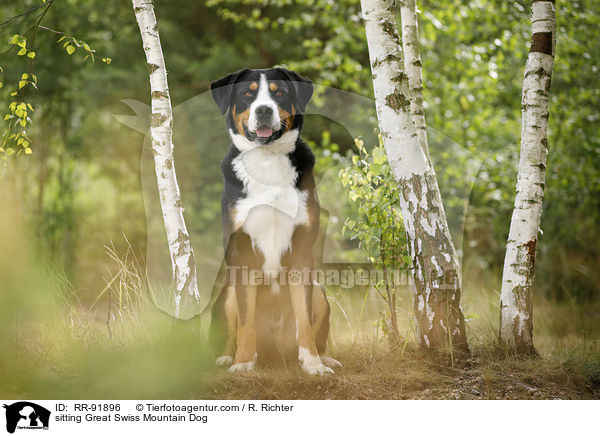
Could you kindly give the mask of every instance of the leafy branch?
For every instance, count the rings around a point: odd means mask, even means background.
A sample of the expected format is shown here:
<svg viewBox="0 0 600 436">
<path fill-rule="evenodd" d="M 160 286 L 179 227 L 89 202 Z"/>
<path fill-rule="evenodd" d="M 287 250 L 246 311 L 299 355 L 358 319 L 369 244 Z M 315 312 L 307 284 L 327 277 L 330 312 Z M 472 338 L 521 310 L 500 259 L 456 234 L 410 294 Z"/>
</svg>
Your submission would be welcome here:
<svg viewBox="0 0 600 436">
<path fill-rule="evenodd" d="M 22 73 L 14 90 L 9 93 L 10 99 L 3 121 L 8 124 L 0 137 L 0 160 L 5 166 L 8 159 L 11 155 L 32 154 L 31 144 L 32 142 L 27 133 L 27 127 L 33 123 L 30 115 L 34 110 L 33 104 L 25 100 L 25 92 L 28 87 L 37 89 L 37 76 L 27 71 Z M 36 54 L 33 47 L 38 28 L 61 35 L 56 43 L 63 43 L 66 53 L 71 56 L 79 49 L 85 53 L 83 60 L 91 59 L 93 63 L 98 56 L 95 49 L 92 49 L 88 43 L 71 35 L 40 25 L 54 0 L 43 0 L 43 3 L 0 23 L 0 28 L 9 24 L 19 18 L 24 17 L 39 9 L 44 8 L 40 14 L 34 18 L 25 34 L 13 34 L 8 41 L 8 53 L 16 49 L 16 56 L 23 57 L 29 61 L 31 71 Z M 106 64 L 111 64 L 111 57 L 99 57 Z M 4 87 L 5 81 L 0 79 L 0 88 Z M 5 72 L 0 65 L 0 73 Z M 32 34 L 29 41 L 28 34 Z"/>
<path fill-rule="evenodd" d="M 379 146 L 375 147 L 369 152 L 361 139 L 356 139 L 355 143 L 359 153 L 352 156 L 352 165 L 342 169 L 339 174 L 341 182 L 348 191 L 348 197 L 357 207 L 357 218 L 347 218 L 344 224 L 343 231 L 353 240 L 357 240 L 360 248 L 367 253 L 371 261 L 379 267 L 383 273 L 383 279 L 374 284 L 374 288 L 388 307 L 388 314 L 382 314 L 384 331 L 393 345 L 398 345 L 400 337 L 397 321 L 397 283 L 393 282 L 392 275 L 399 270 L 408 268 L 411 263 L 411 258 L 406 250 L 405 230 L 400 212 L 398 190 L 393 179 L 385 150 L 379 137 Z"/>
</svg>

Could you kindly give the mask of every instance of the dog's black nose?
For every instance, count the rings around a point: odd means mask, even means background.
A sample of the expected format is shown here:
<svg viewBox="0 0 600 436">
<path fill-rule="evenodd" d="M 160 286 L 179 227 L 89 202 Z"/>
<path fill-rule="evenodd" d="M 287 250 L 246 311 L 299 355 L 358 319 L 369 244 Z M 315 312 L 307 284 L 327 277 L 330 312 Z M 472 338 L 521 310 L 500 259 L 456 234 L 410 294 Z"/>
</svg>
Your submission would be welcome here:
<svg viewBox="0 0 600 436">
<path fill-rule="evenodd" d="M 261 105 L 257 107 L 256 106 L 255 112 L 258 117 L 262 118 L 266 118 L 272 115 L 273 113 L 273 108 L 267 105 Z"/>
</svg>

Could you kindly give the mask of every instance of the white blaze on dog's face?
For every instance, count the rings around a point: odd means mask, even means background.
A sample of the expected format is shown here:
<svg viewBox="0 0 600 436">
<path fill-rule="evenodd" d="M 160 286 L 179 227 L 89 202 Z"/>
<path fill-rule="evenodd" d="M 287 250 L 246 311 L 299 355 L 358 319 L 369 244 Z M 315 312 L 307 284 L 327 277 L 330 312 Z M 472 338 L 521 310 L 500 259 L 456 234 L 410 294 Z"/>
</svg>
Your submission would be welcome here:
<svg viewBox="0 0 600 436">
<path fill-rule="evenodd" d="M 288 153 L 292 151 L 302 126 L 303 118 L 302 113 L 312 94 L 313 88 L 311 82 L 295 73 L 281 68 L 262 70 L 243 70 L 232 74 L 211 84 L 212 95 L 223 113 L 227 112 L 227 126 L 235 146 L 241 151 L 247 151 L 256 148 L 264 148 L 273 153 Z"/>
<path fill-rule="evenodd" d="M 271 137 L 274 131 L 278 130 L 281 126 L 280 111 L 275 101 L 271 95 L 271 89 L 275 90 L 279 88 L 274 82 L 268 83 L 265 74 L 261 74 L 258 86 L 256 97 L 250 106 L 250 113 L 248 121 L 248 128 L 249 132 L 255 134 L 259 140 Z"/>
</svg>

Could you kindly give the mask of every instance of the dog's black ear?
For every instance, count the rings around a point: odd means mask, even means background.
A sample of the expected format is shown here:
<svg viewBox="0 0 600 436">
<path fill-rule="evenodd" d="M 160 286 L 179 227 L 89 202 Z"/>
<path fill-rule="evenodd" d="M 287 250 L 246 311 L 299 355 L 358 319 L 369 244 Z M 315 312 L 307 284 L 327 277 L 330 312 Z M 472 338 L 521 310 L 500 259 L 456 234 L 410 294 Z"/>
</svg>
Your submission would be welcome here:
<svg viewBox="0 0 600 436">
<path fill-rule="evenodd" d="M 296 96 L 298 107 L 300 112 L 304 112 L 306 106 L 311 98 L 313 94 L 313 85 L 312 81 L 299 75 L 298 73 L 282 68 L 280 68 L 288 78 L 293 84 L 296 92 Z"/>
<path fill-rule="evenodd" d="M 249 69 L 245 69 L 230 74 L 218 80 L 214 81 L 210 84 L 211 93 L 222 114 L 226 112 L 231 103 L 231 98 L 233 89 L 233 85 L 237 82 L 238 77 Z"/>
</svg>

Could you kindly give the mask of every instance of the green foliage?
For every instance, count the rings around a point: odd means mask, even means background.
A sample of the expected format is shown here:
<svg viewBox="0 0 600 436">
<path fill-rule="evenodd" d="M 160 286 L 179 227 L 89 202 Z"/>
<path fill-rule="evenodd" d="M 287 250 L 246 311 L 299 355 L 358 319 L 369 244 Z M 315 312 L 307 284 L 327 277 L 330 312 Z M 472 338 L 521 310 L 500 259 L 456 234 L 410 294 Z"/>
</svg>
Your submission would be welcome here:
<svg viewBox="0 0 600 436">
<path fill-rule="evenodd" d="M 361 248 L 368 253 L 371 261 L 386 273 L 408 268 L 411 262 L 407 249 L 405 232 L 399 206 L 398 188 L 392 175 L 380 135 L 379 144 L 369 152 L 360 138 L 355 140 L 359 153 L 351 157 L 352 164 L 340 170 L 339 174 L 341 183 L 348 191 L 348 197 L 356 205 L 357 215 L 345 219 L 344 230 L 352 239 L 357 239 Z M 388 313 L 384 324 L 391 340 L 394 344 L 399 338 L 396 315 L 397 283 L 393 283 L 390 276 L 384 276 L 383 280 L 375 284 L 375 288 L 388 306 Z"/>
<path fill-rule="evenodd" d="M 54 31 L 45 27 L 44 29 L 49 30 L 55 33 L 59 33 L 63 35 L 58 39 L 57 43 L 60 43 L 64 41 L 63 45 L 68 55 L 74 54 L 77 48 L 82 48 L 85 53 L 83 60 L 86 61 L 89 57 L 94 63 L 96 50 L 92 49 L 86 42 L 82 40 L 77 40 L 74 36 L 66 35 L 61 32 Z M 105 63 L 110 64 L 112 60 L 111 58 L 103 57 L 100 59 Z"/>
<path fill-rule="evenodd" d="M 31 141 L 27 134 L 26 127 L 32 123 L 29 113 L 34 111 L 32 104 L 26 101 L 24 88 L 28 85 L 37 89 L 37 75 L 25 72 L 21 76 L 16 90 L 9 93 L 12 100 L 8 105 L 8 112 L 4 117 L 4 121 L 8 121 L 8 127 L 3 131 L 0 149 L 0 159 L 5 166 L 9 157 L 14 154 L 18 156 L 22 153 L 27 155 L 32 154 Z M 58 39 L 58 43 L 66 40 L 63 45 L 68 55 L 72 55 L 76 51 L 76 47 L 83 49 L 86 54 L 83 60 L 90 58 L 94 63 L 94 50 L 84 41 L 78 40 L 74 37 L 41 25 L 42 20 L 53 2 L 49 2 L 40 18 L 36 20 L 31 31 L 33 41 L 39 28 L 57 34 L 63 35 Z M 33 61 L 36 56 L 36 52 L 27 46 L 28 42 L 26 35 L 13 34 L 8 41 L 8 52 L 15 50 L 17 56 L 26 57 L 29 61 L 29 70 L 33 70 L 35 66 Z M 111 64 L 111 58 L 102 57 L 102 62 Z M 0 88 L 5 84 L 0 81 Z M 0 72 L 4 71 L 0 65 Z"/>
<path fill-rule="evenodd" d="M 5 164 L 11 155 L 32 154 L 30 146 L 31 140 L 27 133 L 27 128 L 31 123 L 30 113 L 34 111 L 33 105 L 25 100 L 25 87 L 30 87 L 37 88 L 37 78 L 35 74 L 31 73 L 22 73 L 18 81 L 16 89 L 10 92 L 10 99 L 7 110 L 2 120 L 7 123 L 7 128 L 3 129 L 0 145 L 0 161 Z M 31 62 L 35 57 L 35 51 L 31 50 L 27 47 L 27 39 L 24 35 L 13 34 L 8 42 L 9 50 L 16 49 L 16 56 L 25 56 L 29 60 L 31 69 Z M 0 72 L 5 71 L 0 66 Z M 0 85 L 5 84 L 2 81 Z"/>
<path fill-rule="evenodd" d="M 352 165 L 342 169 L 339 174 L 342 185 L 347 188 L 349 199 L 357 206 L 357 216 L 346 219 L 344 229 L 350 235 L 351 239 L 357 239 L 361 248 L 369 253 L 370 261 L 391 269 L 407 266 L 404 259 L 405 251 L 399 250 L 399 246 L 404 246 L 405 240 L 403 223 L 399 208 L 398 189 L 392 176 L 383 145 L 373 148 L 369 153 L 361 139 L 357 139 L 356 143 L 359 153 L 351 157 Z"/>
<path fill-rule="evenodd" d="M 27 55 L 16 56 L 21 46 L 1 55 L 0 104 L 3 119 L 13 101 L 28 103 L 37 111 L 27 110 L 27 133 L 33 154 L 19 163 L 22 181 L 18 184 L 40 236 L 59 263 L 71 261 L 78 287 L 93 287 L 101 280 L 103 244 L 125 230 L 134 246 L 144 251 L 147 233 L 139 182 L 141 135 L 118 126 L 109 114 L 128 111 L 118 101 L 126 97 L 148 102 L 147 68 L 132 10 L 118 0 L 90 1 L 62 0 L 53 4 L 42 23 L 50 29 L 59 29 L 64 35 L 41 29 L 33 41 L 33 28 L 45 7 L 2 26 L 2 43 L 7 45 L 14 34 L 26 37 L 26 49 L 35 51 L 34 68 L 29 68 Z M 423 64 L 426 123 L 441 134 L 430 135 L 430 147 L 449 220 L 462 221 L 462 198 L 469 198 L 462 251 L 466 289 L 471 275 L 488 269 L 496 273 L 499 282 L 515 188 L 520 135 L 520 108 L 522 77 L 530 36 L 530 2 L 502 0 L 451 3 L 429 0 L 419 3 L 419 33 Z M 207 91 L 209 82 L 239 68 L 286 65 L 316 82 L 371 97 L 372 91 L 369 63 L 359 1 L 219 0 L 192 3 L 185 0 L 155 1 L 174 106 Z M 558 28 L 555 70 L 551 92 L 548 170 L 536 279 L 538 291 L 551 296 L 565 297 L 568 291 L 576 298 L 596 298 L 600 281 L 596 259 L 600 258 L 600 159 L 597 126 L 600 100 L 597 79 L 600 55 L 597 20 L 600 4 L 592 0 L 556 3 Z M 316 169 L 320 173 L 319 192 L 323 206 L 330 212 L 329 232 L 338 257 L 352 262 L 364 258 L 357 239 L 349 240 L 340 229 L 347 216 L 358 221 L 357 203 L 349 201 L 336 175 L 353 140 L 323 120 L 307 118 L 303 137 L 309 140 L 318 158 Z M 198 170 L 183 173 L 180 181 L 193 195 L 184 198 L 189 225 L 219 238 L 219 193 L 221 184 L 218 163 L 226 148 L 227 137 L 222 145 L 204 148 Z M 87 41 L 97 52 L 112 57 L 111 68 L 95 68 L 82 60 L 90 53 L 73 43 L 75 52 L 69 57 L 60 36 L 75 35 L 78 42 Z M 482 162 L 474 185 L 456 186 L 465 167 L 473 155 Z M 21 0 L 0 5 L 0 17 L 11 17 L 41 2 Z M 190 129 L 176 140 L 176 154 L 184 141 L 202 141 L 207 132 Z M 36 74 L 37 91 L 29 82 L 14 99 L 22 73 Z M 376 122 L 358 107 L 356 117 L 374 126 Z M 448 145 L 448 137 L 462 146 L 463 154 Z M 13 154 L 26 152 L 22 145 L 13 144 Z M 211 128 L 221 136 L 222 123 Z"/>
<path fill-rule="evenodd" d="M 255 1 L 237 0 L 211 0 L 206 4 L 215 10 L 222 19 L 233 22 L 237 29 L 247 28 L 247 33 L 252 36 L 261 57 L 258 65 L 269 66 L 276 64 L 283 64 L 292 69 L 302 73 L 323 85 L 335 87 L 361 94 L 370 94 L 371 83 L 367 48 L 364 37 L 364 30 L 360 16 L 360 0 L 344 0 L 338 1 L 320 0 L 312 1 L 306 0 L 293 2 L 289 0 Z"/>
<path fill-rule="evenodd" d="M 465 231 L 465 258 L 468 268 L 490 267 L 500 269 L 503 261 L 515 191 L 520 139 L 521 95 L 523 73 L 531 35 L 531 2 L 500 0 L 489 2 L 448 3 L 428 0 L 421 4 L 420 27 L 427 122 L 459 143 L 483 162 L 471 195 Z M 600 169 L 599 138 L 596 127 L 600 105 L 597 71 L 600 57 L 599 34 L 596 20 L 600 5 L 592 0 L 557 2 L 557 42 L 555 67 L 550 94 L 550 108 L 547 173 L 541 236 L 538 248 L 536 287 L 549 295 L 565 297 L 565 290 L 572 289 L 579 298 L 588 298 L 597 293 L 600 276 L 592 271 L 599 271 L 590 260 L 600 256 Z M 433 156 L 436 168 L 450 168 L 462 165 L 464 156 Z M 444 180 L 438 180 L 443 191 Z"/>
</svg>

